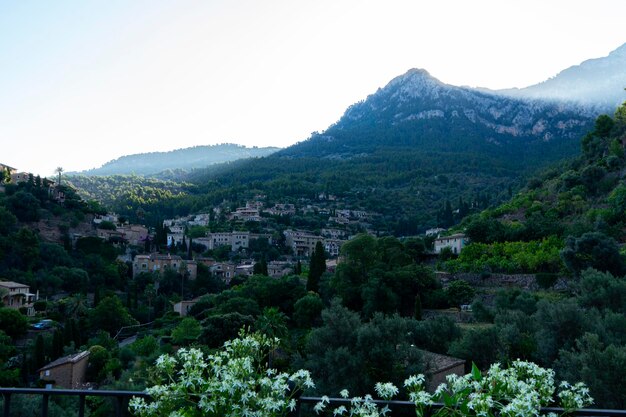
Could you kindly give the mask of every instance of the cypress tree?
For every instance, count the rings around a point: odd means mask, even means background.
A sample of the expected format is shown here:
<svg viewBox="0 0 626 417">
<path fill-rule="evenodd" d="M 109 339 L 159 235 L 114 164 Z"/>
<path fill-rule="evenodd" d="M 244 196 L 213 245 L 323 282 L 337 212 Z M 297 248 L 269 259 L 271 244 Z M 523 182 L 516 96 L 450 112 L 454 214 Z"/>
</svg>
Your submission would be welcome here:
<svg viewBox="0 0 626 417">
<path fill-rule="evenodd" d="M 319 288 L 319 282 L 322 275 L 326 270 L 326 260 L 324 248 L 321 241 L 318 241 L 310 259 L 309 271 L 307 283 L 307 291 L 318 292 Z"/>
<path fill-rule="evenodd" d="M 417 294 L 415 300 L 415 307 L 414 316 L 416 320 L 422 320 L 422 306 L 421 299 L 419 294 Z"/>
<path fill-rule="evenodd" d="M 94 294 L 93 307 L 95 307 L 99 304 L 101 297 L 100 291 L 100 287 L 96 287 L 94 291 Z"/>
<path fill-rule="evenodd" d="M 52 347 L 52 358 L 53 360 L 58 358 L 62 356 L 63 354 L 63 341 L 61 333 L 59 330 L 55 330 L 53 334 Z"/>
<path fill-rule="evenodd" d="M 66 322 L 66 323 L 64 327 L 63 342 L 66 346 L 71 344 L 75 339 L 74 331 L 76 326 L 75 321 L 73 318 L 69 318 Z"/>
<path fill-rule="evenodd" d="M 43 338 L 41 334 L 39 334 L 36 339 L 34 349 L 35 368 L 38 369 L 45 365 L 45 349 L 44 342 Z"/>
</svg>

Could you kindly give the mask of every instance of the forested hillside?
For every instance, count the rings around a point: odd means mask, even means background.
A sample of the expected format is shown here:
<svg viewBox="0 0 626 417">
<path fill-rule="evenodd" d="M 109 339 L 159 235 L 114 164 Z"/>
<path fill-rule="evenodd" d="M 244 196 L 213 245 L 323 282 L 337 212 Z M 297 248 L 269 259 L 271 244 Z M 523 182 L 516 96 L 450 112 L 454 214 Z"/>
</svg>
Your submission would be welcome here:
<svg viewBox="0 0 626 417">
<path fill-rule="evenodd" d="M 186 196 L 197 188 L 190 183 L 159 179 L 135 175 L 88 176 L 80 175 L 70 175 L 65 179 L 69 184 L 76 188 L 81 196 L 86 200 L 96 200 L 112 211 L 129 215 L 136 216 L 137 210 L 166 201 Z"/>
<path fill-rule="evenodd" d="M 626 186 L 624 182 L 626 168 L 624 145 L 626 141 L 626 105 L 621 105 L 612 117 L 603 114 L 597 118 L 594 129 L 581 140 L 582 155 L 574 160 L 557 165 L 546 170 L 539 176 L 531 179 L 525 189 L 514 197 L 511 201 L 496 208 L 468 218 L 460 225 L 474 243 L 451 267 L 476 271 L 485 270 L 502 271 L 526 268 L 506 256 L 496 255 L 508 251 L 517 253 L 518 258 L 523 251 L 519 245 L 532 246 L 531 242 L 543 242 L 542 248 L 550 248 L 544 260 L 535 259 L 537 267 L 545 272 L 567 272 L 577 275 L 588 266 L 619 274 L 623 273 L 617 256 L 618 244 L 626 243 Z M 566 256 L 559 258 L 559 250 L 564 247 Z M 578 249 L 591 251 L 583 255 Z M 513 245 L 519 246 L 513 251 Z"/>
<path fill-rule="evenodd" d="M 575 155 L 579 151 L 578 138 L 592 126 L 594 114 L 585 108 L 514 99 L 444 84 L 421 70 L 413 70 L 397 78 L 363 102 L 351 106 L 339 121 L 322 133 L 268 157 L 240 161 L 194 170 L 185 179 L 198 187 L 185 195 L 127 208 L 131 213 L 141 206 L 144 211 L 186 215 L 193 209 L 212 207 L 226 200 L 237 204 L 256 194 L 267 195 L 271 200 L 284 199 L 313 201 L 322 193 L 334 195 L 347 206 L 383 214 L 377 229 L 383 232 L 404 235 L 414 234 L 436 225 L 450 226 L 448 221 L 442 223 L 439 214 L 447 204 L 462 211 L 464 206 L 477 209 L 503 201 L 536 169 L 552 161 Z"/>
<path fill-rule="evenodd" d="M 198 146 L 165 152 L 151 152 L 124 156 L 106 163 L 102 167 L 80 172 L 81 175 L 92 176 L 123 175 L 154 175 L 169 171 L 189 171 L 199 168 L 204 168 L 211 165 L 242 159 L 266 156 L 280 149 L 273 147 L 256 147 L 248 148 L 244 146 L 233 144 L 219 144 L 207 146 Z M 167 172 L 162 175 L 169 175 Z"/>
</svg>

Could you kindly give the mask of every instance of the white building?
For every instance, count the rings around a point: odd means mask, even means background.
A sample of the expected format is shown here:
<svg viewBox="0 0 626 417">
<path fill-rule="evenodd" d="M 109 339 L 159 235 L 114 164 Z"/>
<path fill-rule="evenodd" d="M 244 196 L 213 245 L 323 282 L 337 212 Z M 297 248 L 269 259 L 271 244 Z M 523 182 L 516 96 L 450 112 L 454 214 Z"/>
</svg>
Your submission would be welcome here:
<svg viewBox="0 0 626 417">
<path fill-rule="evenodd" d="M 443 249 L 447 247 L 451 248 L 453 254 L 459 254 L 463 248 L 467 245 L 468 241 L 464 233 L 454 234 L 454 235 L 438 237 L 434 242 L 434 247 L 435 253 L 439 254 Z"/>
</svg>

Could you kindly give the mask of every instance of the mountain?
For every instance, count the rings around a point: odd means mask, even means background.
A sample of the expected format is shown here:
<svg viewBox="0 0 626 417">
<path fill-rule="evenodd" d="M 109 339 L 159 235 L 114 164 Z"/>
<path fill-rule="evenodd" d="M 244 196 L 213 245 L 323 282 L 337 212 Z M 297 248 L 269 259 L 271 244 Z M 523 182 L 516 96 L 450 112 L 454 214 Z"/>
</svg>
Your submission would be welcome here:
<svg viewBox="0 0 626 417">
<path fill-rule="evenodd" d="M 617 106 L 626 101 L 626 54 L 626 43 L 605 57 L 587 60 L 578 65 L 573 66 L 562 71 L 554 77 L 535 85 L 520 89 L 499 90 L 498 93 L 520 98 L 545 99 L 574 102 L 586 105 L 595 106 L 602 111 L 612 114 Z"/>
<path fill-rule="evenodd" d="M 313 200 L 321 193 L 336 195 L 346 207 L 381 213 L 380 221 L 373 229 L 398 234 L 412 234 L 438 223 L 437 216 L 447 201 L 458 207 L 468 203 L 476 208 L 501 201 L 536 169 L 556 160 L 573 156 L 579 152 L 579 138 L 592 127 L 596 113 L 586 107 L 510 97 L 442 83 L 423 70 L 413 69 L 393 80 L 363 101 L 350 106 L 339 120 L 322 133 L 315 133 L 308 139 L 264 158 L 194 171 L 188 178 L 204 196 L 192 205 L 200 206 L 224 200 L 224 193 L 216 190 L 229 190 L 229 198 L 239 198 L 247 192 L 266 195 L 272 201 L 303 198 Z"/>
<path fill-rule="evenodd" d="M 124 156 L 106 163 L 102 167 L 80 172 L 81 175 L 96 176 L 134 174 L 139 175 L 152 175 L 168 170 L 183 170 L 188 171 L 199 168 L 205 168 L 210 165 L 242 159 L 266 156 L 280 149 L 273 147 L 260 148 L 256 147 L 248 148 L 244 146 L 233 144 L 217 144 L 219 145 L 200 146 L 175 150 L 167 152 L 151 152 Z"/>
<path fill-rule="evenodd" d="M 343 159 L 372 154 L 386 148 L 408 148 L 413 152 L 424 154 L 429 152 L 477 154 L 507 159 L 515 166 L 536 166 L 546 161 L 573 154 L 578 150 L 578 138 L 588 127 L 595 114 L 585 107 L 507 97 L 474 89 L 444 84 L 422 69 L 413 69 L 396 78 L 363 101 L 349 107 L 341 119 L 321 134 L 314 134 L 310 139 L 276 153 L 273 157 L 319 157 L 331 159 Z"/>
</svg>

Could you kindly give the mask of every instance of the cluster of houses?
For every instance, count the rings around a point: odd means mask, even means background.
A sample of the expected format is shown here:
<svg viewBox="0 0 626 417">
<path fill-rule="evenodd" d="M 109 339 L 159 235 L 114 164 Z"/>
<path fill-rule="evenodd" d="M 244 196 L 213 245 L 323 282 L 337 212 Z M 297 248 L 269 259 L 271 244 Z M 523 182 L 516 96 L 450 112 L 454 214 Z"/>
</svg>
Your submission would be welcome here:
<svg viewBox="0 0 626 417">
<path fill-rule="evenodd" d="M 0 163 L 0 172 L 5 174 L 5 182 L 0 181 L 0 192 L 5 192 L 5 184 L 16 184 L 32 182 L 35 183 L 37 178 L 40 180 L 40 185 L 48 190 L 49 197 L 52 198 L 61 203 L 65 202 L 65 193 L 58 187 L 56 187 L 56 182 L 47 178 L 41 178 L 29 172 L 19 172 L 16 168 Z"/>
<path fill-rule="evenodd" d="M 327 207 L 312 205 L 305 205 L 298 208 L 302 214 L 328 215 L 328 227 L 322 228 L 318 234 L 306 230 L 290 229 L 284 231 L 285 245 L 290 248 L 293 255 L 289 260 L 273 261 L 267 264 L 268 276 L 276 278 L 292 274 L 296 267 L 294 259 L 310 257 L 318 244 L 322 244 L 330 258 L 327 262 L 328 270 L 333 271 L 337 264 L 341 246 L 351 237 L 348 231 L 354 226 L 361 230 L 369 230 L 369 223 L 376 214 L 360 210 L 340 209 L 332 210 Z M 197 278 L 199 265 L 205 265 L 213 275 L 228 284 L 235 276 L 250 276 L 254 274 L 255 260 L 247 259 L 237 262 L 221 262 L 211 258 L 198 256 L 193 259 L 186 259 L 174 254 L 147 253 L 136 255 L 132 261 L 133 278 L 142 273 L 163 273 L 170 270 L 181 274 L 191 281 Z M 245 253 L 255 239 L 264 239 L 272 245 L 272 235 L 246 231 L 208 232 L 203 236 L 185 240 L 188 228 L 195 226 L 208 227 L 214 214 L 219 215 L 221 209 L 217 208 L 213 213 L 201 213 L 180 218 L 164 220 L 163 225 L 167 231 L 167 245 L 171 247 L 185 243 L 203 246 L 207 251 L 227 246 L 232 252 Z M 85 377 L 89 359 L 89 351 L 84 351 L 60 358 L 39 369 L 40 378 L 48 387 L 75 388 L 86 388 L 88 384 Z M 122 242 L 141 247 L 152 239 L 150 230 L 142 225 L 125 223 L 114 213 L 94 217 L 94 235 L 102 239 L 113 242 Z M 230 221 L 258 222 L 267 216 L 294 216 L 297 212 L 296 205 L 289 203 L 277 203 L 265 208 L 263 201 L 264 196 L 256 196 L 254 200 L 229 212 L 225 217 Z M 35 315 L 34 304 L 39 295 L 31 293 L 29 286 L 11 281 L 0 281 L 0 297 L 4 306 L 17 309 L 30 316 Z M 435 383 L 449 373 L 463 373 L 464 361 L 426 352 L 424 357 L 431 371 L 431 382 Z M 438 254 L 449 247 L 452 253 L 459 254 L 468 242 L 466 236 L 461 233 L 445 236 L 446 229 L 437 228 L 426 230 L 426 236 L 434 237 L 434 253 Z M 5 173 L 5 181 L 16 184 L 33 180 L 33 175 L 0 163 L 0 170 Z M 198 299 L 181 301 L 174 305 L 174 310 L 182 316 L 187 315 Z M 321 193 L 318 199 L 322 201 L 336 201 L 336 196 Z M 45 179 L 41 183 L 52 189 L 56 182 Z M 112 223 L 115 227 L 104 227 L 104 222 Z"/>
</svg>

